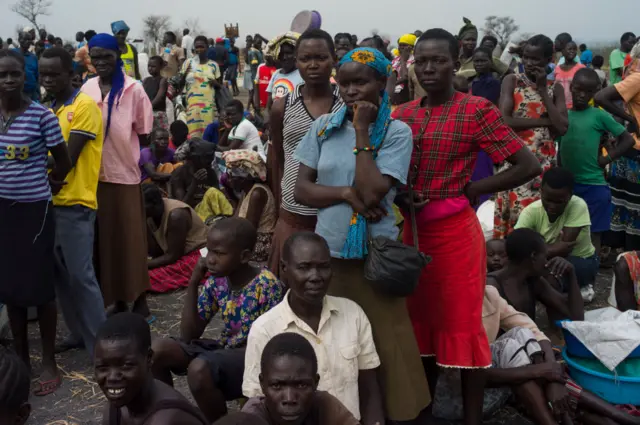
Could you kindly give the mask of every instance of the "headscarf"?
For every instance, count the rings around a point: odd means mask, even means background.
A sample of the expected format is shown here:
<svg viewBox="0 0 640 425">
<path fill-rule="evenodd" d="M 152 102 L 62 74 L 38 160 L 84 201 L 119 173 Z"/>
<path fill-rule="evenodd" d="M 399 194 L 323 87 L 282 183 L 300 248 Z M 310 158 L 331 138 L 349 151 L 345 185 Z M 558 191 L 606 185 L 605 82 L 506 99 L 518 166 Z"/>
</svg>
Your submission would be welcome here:
<svg viewBox="0 0 640 425">
<path fill-rule="evenodd" d="M 123 69 L 123 62 L 120 56 L 120 50 L 116 38 L 110 34 L 102 33 L 92 37 L 88 44 L 89 50 L 95 47 L 97 47 L 116 52 L 117 56 L 116 66 L 113 73 L 111 82 L 112 84 L 108 99 L 108 115 L 104 138 L 106 139 L 108 135 L 111 122 L 112 112 L 114 104 L 119 101 L 124 89 L 125 75 Z"/>
<path fill-rule="evenodd" d="M 242 149 L 238 150 L 231 150 L 223 153 L 222 157 L 228 169 L 237 168 L 242 169 L 255 179 L 259 179 L 261 181 L 266 181 L 266 174 L 267 170 L 265 162 L 259 154 L 255 150 Z"/>
<path fill-rule="evenodd" d="M 116 21 L 112 23 L 111 24 L 111 28 L 113 35 L 115 35 L 122 31 L 127 31 L 127 33 L 130 29 L 128 25 L 122 20 L 118 21 Z"/>
<path fill-rule="evenodd" d="M 472 23 L 468 18 L 464 17 L 463 16 L 464 25 L 460 30 L 458 36 L 459 40 L 462 40 L 465 36 L 469 34 L 473 34 L 477 39 L 478 35 L 478 30 L 476 26 L 472 24 Z"/>
<path fill-rule="evenodd" d="M 300 36 L 300 33 L 289 31 L 276 37 L 270 41 L 266 46 L 264 50 L 264 55 L 277 59 L 279 55 L 281 47 L 285 44 L 289 44 L 295 47 L 297 40 Z"/>
<path fill-rule="evenodd" d="M 412 34 L 405 34 L 398 39 L 398 44 L 406 44 L 411 46 L 415 46 L 417 39 L 416 35 Z"/>
<path fill-rule="evenodd" d="M 352 216 L 348 233 L 342 252 L 343 259 L 362 259 L 367 253 L 367 248 L 365 243 L 366 231 L 366 220 L 361 215 L 354 212 Z M 391 63 L 380 50 L 369 48 L 356 48 L 345 55 L 340 62 L 340 66 L 352 62 L 360 63 L 373 69 L 380 75 L 388 78 L 391 74 Z M 388 94 L 384 88 L 381 93 L 382 98 L 378 108 L 377 118 L 370 133 L 370 144 L 373 149 L 373 158 L 377 157 L 378 151 L 386 135 L 391 120 L 391 112 Z M 317 134 L 318 140 L 321 143 L 325 141 L 337 130 L 341 128 L 345 121 L 347 110 L 346 104 L 331 116 Z"/>
</svg>

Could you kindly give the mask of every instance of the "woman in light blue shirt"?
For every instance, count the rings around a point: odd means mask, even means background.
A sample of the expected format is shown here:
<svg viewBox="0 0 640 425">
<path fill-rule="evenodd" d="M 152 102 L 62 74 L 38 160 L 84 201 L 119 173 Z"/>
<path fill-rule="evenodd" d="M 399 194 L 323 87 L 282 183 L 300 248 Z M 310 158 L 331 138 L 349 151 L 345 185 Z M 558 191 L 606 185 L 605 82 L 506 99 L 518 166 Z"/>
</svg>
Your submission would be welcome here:
<svg viewBox="0 0 640 425">
<path fill-rule="evenodd" d="M 297 202 L 318 209 L 317 233 L 326 239 L 331 249 L 333 277 L 329 291 L 330 295 L 346 297 L 359 304 L 370 319 L 376 346 L 382 362 L 381 370 L 386 414 L 389 419 L 398 421 L 413 420 L 430 403 L 427 383 L 404 299 L 389 297 L 374 290 L 364 277 L 363 266 L 367 253 L 366 242 L 367 234 L 395 239 L 398 233 L 392 208 L 397 186 L 406 183 L 413 144 L 411 130 L 405 123 L 391 120 L 389 103 L 385 88 L 392 66 L 380 51 L 368 48 L 358 48 L 346 54 L 341 61 L 337 76 L 341 96 L 346 105 L 337 112 L 318 118 L 297 148 L 295 157 L 301 163 L 294 193 Z"/>
</svg>

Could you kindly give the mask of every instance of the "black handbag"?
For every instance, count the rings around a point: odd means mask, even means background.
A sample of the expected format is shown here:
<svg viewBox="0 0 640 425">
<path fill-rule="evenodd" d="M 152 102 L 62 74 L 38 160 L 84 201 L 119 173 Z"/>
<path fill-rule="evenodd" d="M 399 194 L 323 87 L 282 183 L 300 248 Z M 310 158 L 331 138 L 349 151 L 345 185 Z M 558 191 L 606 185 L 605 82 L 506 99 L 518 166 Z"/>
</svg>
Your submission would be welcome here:
<svg viewBox="0 0 640 425">
<path fill-rule="evenodd" d="M 406 297 L 412 294 L 418 284 L 422 269 L 431 261 L 430 257 L 419 251 L 415 209 L 413 201 L 413 191 L 411 183 L 409 183 L 410 217 L 414 246 L 405 245 L 401 242 L 382 236 L 368 237 L 368 255 L 365 261 L 364 270 L 364 276 L 377 292 L 393 297 Z"/>
</svg>

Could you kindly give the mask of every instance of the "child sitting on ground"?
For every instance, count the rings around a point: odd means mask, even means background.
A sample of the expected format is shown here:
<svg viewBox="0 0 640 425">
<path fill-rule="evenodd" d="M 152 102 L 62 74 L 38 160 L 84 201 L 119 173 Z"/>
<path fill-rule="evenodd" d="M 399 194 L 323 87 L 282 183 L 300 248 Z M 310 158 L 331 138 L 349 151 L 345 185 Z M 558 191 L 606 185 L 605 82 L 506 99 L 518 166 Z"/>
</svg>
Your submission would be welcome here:
<svg viewBox="0 0 640 425">
<path fill-rule="evenodd" d="M 487 284 L 495 286 L 501 297 L 517 310 L 526 314 L 534 321 L 536 317 L 536 302 L 539 301 L 548 309 L 548 313 L 555 315 L 558 319 L 567 318 L 574 320 L 584 320 L 584 307 L 574 268 L 571 263 L 561 257 L 547 258 L 548 250 L 544 239 L 540 234 L 530 229 L 517 229 L 507 237 L 505 245 L 508 261 L 503 269 L 487 275 Z M 567 287 L 568 297 L 556 289 L 557 285 L 551 285 L 562 281 L 568 282 Z"/>
<path fill-rule="evenodd" d="M 212 224 L 207 237 L 207 256 L 198 263 L 189 283 L 182 314 L 180 339 L 164 338 L 153 342 L 153 373 L 156 378 L 172 386 L 172 372 L 186 374 L 189 387 L 197 404 L 210 422 L 214 422 L 227 413 L 226 401 L 242 398 L 245 349 L 249 330 L 256 319 L 281 301 L 283 297 L 282 283 L 268 270 L 249 265 L 258 234 L 248 220 L 236 217 L 220 219 Z M 225 325 L 220 337 L 214 340 L 201 338 L 207 325 L 217 313 Z M 202 288 L 200 287 L 207 270 L 211 275 Z"/>
<path fill-rule="evenodd" d="M 29 403 L 30 383 L 31 379 L 29 370 L 23 361 L 15 354 L 0 345 L 0 424 L 25 425 L 30 415 L 31 407 Z"/>
<path fill-rule="evenodd" d="M 188 133 L 189 133 L 188 127 L 184 121 L 176 120 L 171 124 L 169 129 L 171 136 L 169 143 L 169 148 L 175 149 L 174 157 L 175 161 L 183 161 L 187 158 L 189 151 Z"/>
<path fill-rule="evenodd" d="M 573 108 L 568 111 L 569 126 L 567 133 L 558 139 L 560 149 L 559 160 L 562 166 L 573 173 L 575 182 L 573 192 L 587 203 L 591 220 L 591 239 L 598 255 L 600 254 L 602 233 L 610 230 L 611 218 L 613 207 L 611 203 L 611 192 L 604 175 L 604 168 L 634 146 L 634 140 L 622 124 L 618 123 L 608 112 L 588 105 L 601 86 L 597 73 L 593 69 L 583 68 L 576 73 L 571 84 L 571 91 L 573 99 Z M 608 133 L 619 139 L 615 146 L 607 146 L 607 156 L 600 156 L 600 146 L 601 138 Z"/>
<path fill-rule="evenodd" d="M 150 328 L 144 317 L 138 314 L 126 312 L 116 314 L 108 318 L 97 332 L 94 353 L 94 377 L 104 394 L 108 402 L 104 410 L 102 423 L 118 425 L 161 424 L 201 425 L 209 424 L 199 411 L 179 392 L 165 384 L 154 379 L 150 366 L 152 353 Z"/>
<path fill-rule="evenodd" d="M 501 239 L 494 239 L 486 242 L 487 266 L 487 272 L 490 273 L 503 269 L 506 263 L 507 259 L 505 244 L 505 241 Z"/>
</svg>

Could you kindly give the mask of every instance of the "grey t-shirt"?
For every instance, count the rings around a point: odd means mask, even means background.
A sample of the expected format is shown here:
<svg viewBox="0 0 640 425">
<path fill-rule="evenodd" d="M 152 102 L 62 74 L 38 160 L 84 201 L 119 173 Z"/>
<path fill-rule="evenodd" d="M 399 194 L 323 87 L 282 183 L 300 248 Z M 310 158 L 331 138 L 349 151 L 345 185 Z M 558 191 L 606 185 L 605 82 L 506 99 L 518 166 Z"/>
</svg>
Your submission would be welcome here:
<svg viewBox="0 0 640 425">
<path fill-rule="evenodd" d="M 356 135 L 353 125 L 348 120 L 324 142 L 318 141 L 317 133 L 324 126 L 331 115 L 324 115 L 316 120 L 306 135 L 301 141 L 295 153 L 295 158 L 303 164 L 317 171 L 317 184 L 329 186 L 353 186 L 355 177 L 356 156 L 352 153 L 355 147 Z M 412 132 L 404 122 L 394 120 L 389 125 L 386 136 L 378 153 L 376 163 L 380 172 L 393 178 L 401 184 L 406 184 L 412 149 Z M 316 232 L 327 240 L 333 258 L 340 258 L 347 236 L 353 211 L 349 204 L 343 203 L 319 210 Z M 380 206 L 388 213 L 380 222 L 368 224 L 368 232 L 373 236 L 384 236 L 396 240 L 399 231 L 395 224 L 395 218 L 392 206 L 396 193 L 396 189 L 394 185 L 383 199 Z"/>
</svg>

